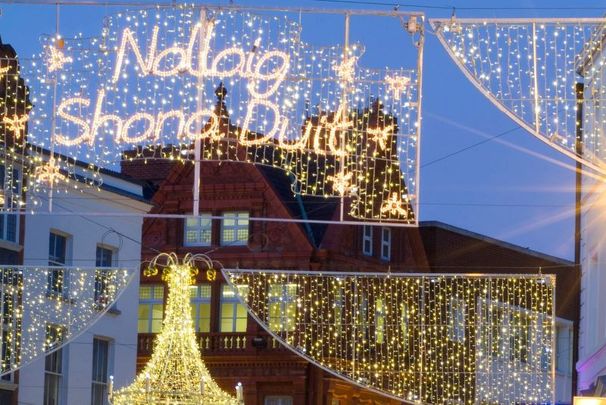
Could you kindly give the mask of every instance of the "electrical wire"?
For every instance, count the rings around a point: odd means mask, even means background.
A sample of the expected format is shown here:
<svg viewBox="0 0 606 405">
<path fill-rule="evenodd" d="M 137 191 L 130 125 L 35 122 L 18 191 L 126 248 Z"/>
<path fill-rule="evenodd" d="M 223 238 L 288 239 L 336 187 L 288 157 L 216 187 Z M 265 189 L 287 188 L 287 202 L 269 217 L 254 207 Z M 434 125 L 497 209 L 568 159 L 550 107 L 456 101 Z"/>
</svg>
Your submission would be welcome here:
<svg viewBox="0 0 606 405">
<path fill-rule="evenodd" d="M 420 168 L 423 168 L 439 162 L 459 154 L 496 139 L 513 132 L 521 128 L 519 125 L 515 127 L 510 129 L 488 138 L 453 152 L 420 165 Z"/>
<path fill-rule="evenodd" d="M 406 4 L 391 2 L 378 2 L 359 0 L 312 0 L 312 1 L 324 3 L 343 4 L 368 5 L 375 6 L 386 6 L 393 7 L 397 9 L 402 8 L 429 9 L 450 10 L 462 10 L 495 11 L 518 10 L 522 11 L 543 10 L 596 10 L 603 11 L 605 7 L 591 6 L 558 6 L 554 7 L 522 6 L 495 6 L 473 7 L 440 5 L 418 4 Z"/>
</svg>

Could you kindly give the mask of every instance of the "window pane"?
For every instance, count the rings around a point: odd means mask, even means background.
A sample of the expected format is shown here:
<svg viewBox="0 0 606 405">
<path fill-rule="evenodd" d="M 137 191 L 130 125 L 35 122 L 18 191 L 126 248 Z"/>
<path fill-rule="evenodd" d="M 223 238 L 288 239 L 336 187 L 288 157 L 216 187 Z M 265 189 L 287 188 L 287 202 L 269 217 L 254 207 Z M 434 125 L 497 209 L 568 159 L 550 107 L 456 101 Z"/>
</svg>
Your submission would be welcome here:
<svg viewBox="0 0 606 405">
<path fill-rule="evenodd" d="M 187 246 L 211 246 L 212 228 L 212 221 L 210 213 L 207 213 L 198 218 L 194 217 L 187 218 L 185 222 L 184 233 L 184 244 Z"/>
<path fill-rule="evenodd" d="M 233 319 L 229 318 L 231 319 L 222 319 L 221 322 L 221 326 L 220 331 L 223 332 L 233 332 Z"/>
<path fill-rule="evenodd" d="M 201 332 L 209 332 L 210 330 L 210 303 L 204 303 L 199 305 L 199 316 L 198 331 Z"/>
<path fill-rule="evenodd" d="M 61 380 L 61 376 L 59 375 L 45 373 L 44 390 L 44 401 L 43 405 L 59 405 L 61 400 L 60 395 Z"/>
<path fill-rule="evenodd" d="M 237 319 L 236 322 L 236 328 L 235 332 L 246 332 L 247 324 L 247 319 Z"/>
<path fill-rule="evenodd" d="M 235 295 L 234 291 L 230 285 L 224 284 L 222 287 L 222 297 L 224 298 L 235 297 Z"/>
<path fill-rule="evenodd" d="M 164 287 L 162 286 L 154 286 L 153 291 L 154 292 L 153 295 L 154 299 L 157 299 L 162 300 L 164 297 Z"/>
<path fill-rule="evenodd" d="M 234 311 L 234 305 L 236 304 L 230 303 L 223 303 L 221 306 L 221 316 L 222 318 L 226 318 L 233 319 Z"/>
<path fill-rule="evenodd" d="M 199 222 L 198 220 L 199 219 L 194 217 L 190 217 L 186 219 L 186 225 L 188 228 L 197 227 Z"/>
<path fill-rule="evenodd" d="M 140 286 L 139 294 L 139 298 L 142 299 L 148 299 L 152 297 L 152 290 L 150 286 Z"/>
<path fill-rule="evenodd" d="M 207 284 L 204 284 L 199 286 L 200 290 L 200 297 L 203 298 L 210 298 L 211 296 L 211 286 Z"/>
<path fill-rule="evenodd" d="M 152 307 L 152 317 L 155 319 L 162 319 L 163 315 L 163 305 L 161 304 L 153 304 Z"/>
<path fill-rule="evenodd" d="M 225 229 L 223 232 L 223 241 L 226 242 L 233 242 L 235 239 L 235 231 L 232 229 Z"/>
<path fill-rule="evenodd" d="M 144 304 L 140 304 L 138 310 L 138 319 L 143 320 L 148 320 L 149 318 L 150 313 L 150 309 L 149 305 Z"/>
<path fill-rule="evenodd" d="M 147 319 L 145 320 L 138 320 L 138 333 L 150 333 L 149 325 L 149 321 Z"/>
<path fill-rule="evenodd" d="M 6 238 L 7 240 L 12 242 L 16 242 L 17 236 L 17 216 L 14 214 L 7 214 L 6 217 L 7 222 L 6 227 Z"/>
<path fill-rule="evenodd" d="M 238 318 L 242 318 L 247 316 L 247 312 L 244 306 L 239 304 L 237 306 L 237 316 Z"/>
<path fill-rule="evenodd" d="M 160 319 L 158 320 L 153 320 L 152 322 L 151 333 L 158 333 L 161 331 L 162 325 L 162 320 Z"/>
<path fill-rule="evenodd" d="M 200 313 L 200 317 L 203 318 L 210 318 L 210 304 L 208 303 L 204 303 L 199 305 Z"/>
<path fill-rule="evenodd" d="M 110 249 L 105 248 L 98 246 L 97 245 L 96 256 L 96 266 L 99 267 L 111 267 L 112 265 L 113 255 L 113 251 Z"/>
</svg>

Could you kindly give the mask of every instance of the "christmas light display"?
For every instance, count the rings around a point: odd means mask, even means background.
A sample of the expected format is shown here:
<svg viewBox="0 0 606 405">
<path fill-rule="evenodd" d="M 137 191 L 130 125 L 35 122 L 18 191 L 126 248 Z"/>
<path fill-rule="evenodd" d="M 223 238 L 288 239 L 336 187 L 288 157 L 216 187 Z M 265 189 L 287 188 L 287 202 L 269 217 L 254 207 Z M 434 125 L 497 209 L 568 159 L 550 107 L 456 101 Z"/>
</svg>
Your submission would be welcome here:
<svg viewBox="0 0 606 405">
<path fill-rule="evenodd" d="M 157 335 L 152 355 L 144 369 L 136 378 L 133 384 L 117 391 L 113 391 L 113 386 L 109 391 L 110 402 L 115 405 L 135 405 L 139 404 L 152 405 L 200 404 L 217 405 L 242 405 L 242 386 L 238 385 L 237 394 L 238 398 L 231 396 L 222 390 L 212 378 L 200 356 L 200 352 L 191 315 L 190 286 L 195 284 L 195 278 L 198 273 L 196 262 L 201 262 L 212 270 L 212 261 L 205 255 L 186 255 L 181 264 L 175 254 L 159 254 L 146 270 L 145 275 L 149 276 L 158 274 L 158 267 L 162 266 L 162 276 L 169 289 L 162 331 Z"/>
<path fill-rule="evenodd" d="M 464 19 L 430 20 L 431 24 L 448 53 L 474 85 L 498 107 L 522 127 L 544 142 L 603 175 L 606 171 L 603 126 L 604 65 L 601 61 L 604 53 L 605 19 Z M 577 148 L 577 105 L 583 105 L 583 124 L 582 151 Z M 576 85 L 583 82 L 586 90 L 579 97 Z"/>
<path fill-rule="evenodd" d="M 34 153 L 42 148 L 67 158 L 60 161 L 67 178 L 78 176 L 72 166 L 75 159 L 95 164 L 90 177 L 96 178 L 99 168 L 117 168 L 125 150 L 135 150 L 130 159 L 158 159 L 237 161 L 280 167 L 294 178 L 293 193 L 351 199 L 349 216 L 378 222 L 391 221 L 413 226 L 417 223 L 418 153 L 420 113 L 421 59 L 423 47 L 423 25 L 406 35 L 416 35 L 408 69 L 369 69 L 363 67 L 364 46 L 345 42 L 343 46 L 314 47 L 301 40 L 301 25 L 285 16 L 208 6 L 185 6 L 146 8 L 116 13 L 107 17 L 99 37 L 64 38 L 57 33 L 42 39 L 43 52 L 29 65 L 27 76 L 35 108 L 30 115 L 28 140 Z M 403 211 L 379 209 L 394 194 L 408 205 Z M 392 17 L 404 19 L 414 15 L 397 12 Z M 338 179 L 349 179 L 346 187 Z M 216 87 L 223 90 L 215 95 Z"/>
<path fill-rule="evenodd" d="M 225 278 L 233 285 L 252 316 L 283 344 L 296 353 L 337 376 L 360 386 L 408 403 L 444 404 L 509 403 L 541 404 L 553 402 L 554 386 L 553 352 L 554 342 L 554 311 L 555 277 L 546 275 L 453 275 L 276 271 L 231 269 L 224 271 Z"/>
<path fill-rule="evenodd" d="M 51 350 L 55 350 L 68 343 L 88 328 L 110 308 L 135 274 L 135 269 L 35 266 L 0 266 L 0 302 L 3 314 L 0 318 L 0 339 L 2 343 L 2 351 L 0 367 L 0 375 L 5 375 L 38 358 Z M 49 341 L 49 328 L 61 332 L 52 336 L 57 337 L 57 341 Z"/>
</svg>

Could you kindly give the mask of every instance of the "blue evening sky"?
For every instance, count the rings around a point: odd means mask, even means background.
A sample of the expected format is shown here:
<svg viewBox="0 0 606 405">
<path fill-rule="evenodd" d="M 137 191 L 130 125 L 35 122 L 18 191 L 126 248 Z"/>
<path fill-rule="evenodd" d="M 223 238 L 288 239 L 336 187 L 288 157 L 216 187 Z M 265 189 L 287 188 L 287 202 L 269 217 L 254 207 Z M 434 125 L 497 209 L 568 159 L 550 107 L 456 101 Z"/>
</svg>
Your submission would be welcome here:
<svg viewBox="0 0 606 405">
<path fill-rule="evenodd" d="M 435 160 L 503 132 L 513 129 L 516 125 L 481 95 L 456 67 L 434 36 L 428 33 L 425 54 L 422 149 L 421 192 L 421 220 L 437 220 L 549 254 L 569 259 L 573 258 L 574 208 L 574 173 L 551 162 L 573 163 L 521 129 L 515 130 L 497 139 L 439 161 Z M 450 17 L 451 10 L 426 8 L 422 6 L 456 6 L 458 17 L 541 17 L 602 16 L 606 10 L 606 1 L 586 0 L 518 0 L 496 1 L 478 0 L 438 1 L 418 0 L 416 6 L 400 9 L 423 11 L 430 17 Z M 39 34 L 55 32 L 55 6 L 1 4 L 0 33 L 4 42 L 11 43 L 24 58 L 39 51 Z M 394 21 L 387 22 L 383 19 L 352 19 L 352 38 L 366 44 L 367 50 L 362 63 L 371 66 L 398 66 L 398 61 L 410 51 L 409 38 Z M 66 36 L 81 32 L 91 35 L 99 35 L 103 16 L 115 11 L 113 7 L 89 7 L 63 6 L 60 13 L 61 33 Z M 341 19 L 321 16 L 303 16 L 303 39 L 316 44 L 342 42 L 343 25 Z M 328 3 L 313 1 L 256 1 L 236 0 L 234 4 L 245 5 L 339 8 L 348 7 L 389 10 L 389 6 Z M 517 10 L 496 10 L 491 7 L 522 7 L 535 9 Z M 466 10 L 467 6 L 489 8 L 484 10 Z M 579 7 L 575 10 L 558 10 L 557 7 Z M 229 4 L 228 0 L 210 3 Z M 594 9 L 602 5 L 604 10 Z"/>
</svg>

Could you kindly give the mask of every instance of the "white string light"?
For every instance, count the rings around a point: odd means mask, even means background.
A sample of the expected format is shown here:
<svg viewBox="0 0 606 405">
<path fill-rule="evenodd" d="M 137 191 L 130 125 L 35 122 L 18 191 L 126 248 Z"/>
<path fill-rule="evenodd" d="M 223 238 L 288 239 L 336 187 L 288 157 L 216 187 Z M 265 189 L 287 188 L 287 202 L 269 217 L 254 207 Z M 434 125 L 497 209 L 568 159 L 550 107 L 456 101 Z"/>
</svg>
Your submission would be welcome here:
<svg viewBox="0 0 606 405">
<path fill-rule="evenodd" d="M 56 36 L 43 37 L 43 49 L 54 53 L 63 64 L 55 70 L 53 63 L 43 54 L 29 65 L 28 78 L 36 107 L 29 119 L 29 138 L 34 150 L 45 148 L 67 157 L 60 162 L 68 177 L 73 177 L 77 171 L 71 162 L 77 160 L 93 163 L 96 168 L 88 177 L 99 179 L 98 168 L 117 169 L 125 150 L 136 150 L 128 159 L 168 158 L 190 161 L 193 154 L 180 152 L 191 149 L 193 141 L 202 140 L 202 160 L 241 161 L 278 167 L 294 177 L 293 191 L 304 195 L 353 197 L 349 214 L 355 218 L 416 224 L 413 208 L 417 189 L 419 121 L 417 57 L 421 54 L 422 46 L 412 49 L 411 69 L 367 69 L 360 66 L 364 48 L 359 44 L 349 44 L 346 59 L 341 46 L 314 47 L 301 41 L 299 25 L 284 16 L 259 16 L 240 10 L 206 10 L 203 22 L 198 8 L 179 6 L 159 9 L 144 8 L 108 16 L 100 37 L 61 38 L 62 47 L 58 47 Z M 381 205 L 394 193 L 409 197 L 406 215 L 381 211 Z M 352 183 L 345 195 L 329 178 L 349 175 Z M 408 78 L 408 89 L 404 92 L 392 78 Z M 213 93 L 221 81 L 226 92 L 217 99 Z"/>
<path fill-rule="evenodd" d="M 455 18 L 448 20 L 430 20 L 440 41 L 453 59 L 475 86 L 504 112 L 532 134 L 556 149 L 602 174 L 606 174 L 603 128 L 603 108 L 604 43 L 603 39 L 605 19 L 462 19 Z M 577 103 L 583 103 L 583 152 L 577 151 Z M 585 85 L 585 91 L 578 100 L 576 85 L 582 81 Z"/>
<path fill-rule="evenodd" d="M 223 271 L 254 319 L 284 345 L 307 360 L 349 382 L 407 403 L 443 404 L 448 403 L 472 404 L 483 403 L 552 403 L 554 390 L 553 358 L 555 277 L 548 275 L 442 275 L 436 274 L 311 272 L 293 271 L 231 269 Z"/>
<path fill-rule="evenodd" d="M 34 266 L 0 266 L 0 299 L 4 308 L 2 320 L 3 332 L 1 336 L 2 349 L 0 375 L 8 374 L 44 355 L 48 351 L 57 349 L 71 340 L 89 327 L 106 312 L 133 277 L 134 269 Z M 49 341 L 48 328 L 56 330 L 56 341 Z"/>
</svg>

